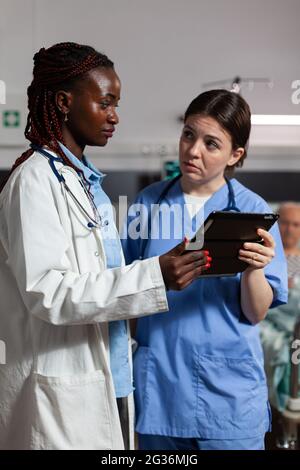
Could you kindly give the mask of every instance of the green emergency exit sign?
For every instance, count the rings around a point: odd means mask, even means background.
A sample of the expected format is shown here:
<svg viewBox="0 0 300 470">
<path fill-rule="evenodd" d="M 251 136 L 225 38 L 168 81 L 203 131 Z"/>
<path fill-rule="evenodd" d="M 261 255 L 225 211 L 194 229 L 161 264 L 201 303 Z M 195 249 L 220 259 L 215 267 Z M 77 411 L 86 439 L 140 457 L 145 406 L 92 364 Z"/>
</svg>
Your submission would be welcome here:
<svg viewBox="0 0 300 470">
<path fill-rule="evenodd" d="M 20 111 L 16 110 L 6 110 L 2 112 L 2 124 L 4 128 L 15 128 L 20 127 L 21 119 Z"/>
</svg>

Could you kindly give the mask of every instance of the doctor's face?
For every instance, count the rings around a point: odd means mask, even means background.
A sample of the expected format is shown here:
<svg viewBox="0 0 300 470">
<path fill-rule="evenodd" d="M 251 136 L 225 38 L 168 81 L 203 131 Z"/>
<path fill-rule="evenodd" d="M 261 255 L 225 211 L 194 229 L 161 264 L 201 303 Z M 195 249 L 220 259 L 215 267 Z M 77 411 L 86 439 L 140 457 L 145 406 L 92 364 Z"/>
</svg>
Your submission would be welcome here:
<svg viewBox="0 0 300 470">
<path fill-rule="evenodd" d="M 105 146 L 109 138 L 112 138 L 116 126 L 119 120 L 116 110 L 120 97 L 120 81 L 114 69 L 110 68 L 99 67 L 92 70 L 87 73 L 84 79 L 77 82 L 69 95 L 70 100 L 69 105 L 68 120 L 65 124 L 66 128 L 78 145 L 83 148 L 85 145 L 98 146 Z"/>
<path fill-rule="evenodd" d="M 234 151 L 232 147 L 232 140 L 230 134 L 224 129 L 219 124 L 214 118 L 205 115 L 198 114 L 188 116 L 185 122 L 179 144 L 179 150 L 180 168 L 185 181 L 194 185 L 198 183 L 212 183 L 224 180 L 224 171 L 227 166 L 233 166 L 240 159 L 244 152 L 242 148 Z"/>
</svg>

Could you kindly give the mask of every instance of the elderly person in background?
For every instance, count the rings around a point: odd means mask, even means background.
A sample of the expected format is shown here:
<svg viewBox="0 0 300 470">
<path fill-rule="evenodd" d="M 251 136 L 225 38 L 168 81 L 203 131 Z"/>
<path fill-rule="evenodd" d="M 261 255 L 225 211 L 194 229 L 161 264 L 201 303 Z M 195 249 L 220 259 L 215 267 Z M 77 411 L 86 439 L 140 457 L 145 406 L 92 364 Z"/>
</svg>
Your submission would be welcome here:
<svg viewBox="0 0 300 470">
<path fill-rule="evenodd" d="M 280 216 L 279 223 L 281 235 L 285 252 L 287 259 L 288 265 L 289 287 L 293 288 L 295 284 L 295 280 L 300 277 L 300 244 L 299 246 L 300 238 L 300 203 L 286 202 L 279 207 L 279 212 Z"/>
<path fill-rule="evenodd" d="M 283 410 L 286 406 L 290 391 L 289 389 L 290 379 L 290 344 L 293 338 L 294 328 L 296 322 L 300 317 L 300 204 L 295 202 L 286 202 L 281 204 L 278 211 L 280 215 L 279 226 L 285 253 L 287 258 L 289 283 L 289 299 L 288 304 L 279 306 L 269 311 L 265 320 L 260 324 L 261 330 L 261 338 L 265 359 L 265 368 L 268 382 L 270 403 L 279 410 Z"/>
</svg>

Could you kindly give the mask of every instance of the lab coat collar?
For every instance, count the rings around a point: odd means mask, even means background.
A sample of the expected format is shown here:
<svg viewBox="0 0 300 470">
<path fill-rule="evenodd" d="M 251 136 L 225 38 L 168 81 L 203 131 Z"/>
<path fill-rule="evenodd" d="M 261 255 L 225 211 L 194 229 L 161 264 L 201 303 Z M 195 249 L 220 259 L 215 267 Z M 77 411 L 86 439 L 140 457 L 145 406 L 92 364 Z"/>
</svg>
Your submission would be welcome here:
<svg viewBox="0 0 300 470">
<path fill-rule="evenodd" d="M 79 160 L 66 146 L 59 142 L 61 148 L 67 157 L 75 167 L 82 171 L 86 180 L 92 185 L 99 183 L 101 185 L 103 180 L 106 175 L 102 173 L 87 159 L 85 155 L 83 155 L 82 160 Z"/>
</svg>

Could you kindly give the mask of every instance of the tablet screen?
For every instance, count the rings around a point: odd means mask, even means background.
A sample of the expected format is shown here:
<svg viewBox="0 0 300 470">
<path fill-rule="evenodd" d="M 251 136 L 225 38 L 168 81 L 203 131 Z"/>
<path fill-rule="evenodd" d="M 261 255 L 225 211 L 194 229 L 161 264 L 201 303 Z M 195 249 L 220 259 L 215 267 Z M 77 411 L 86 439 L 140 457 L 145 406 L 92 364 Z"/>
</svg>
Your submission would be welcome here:
<svg viewBox="0 0 300 470">
<path fill-rule="evenodd" d="M 238 254 L 243 245 L 247 241 L 252 242 L 263 243 L 263 240 L 256 234 L 259 227 L 268 231 L 277 220 L 280 215 L 271 213 L 242 213 L 218 211 L 214 211 L 208 217 L 195 236 L 187 246 L 187 250 L 208 250 L 212 258 L 211 267 L 201 276 L 217 276 L 234 275 L 245 270 L 250 265 L 238 259 Z"/>
</svg>

